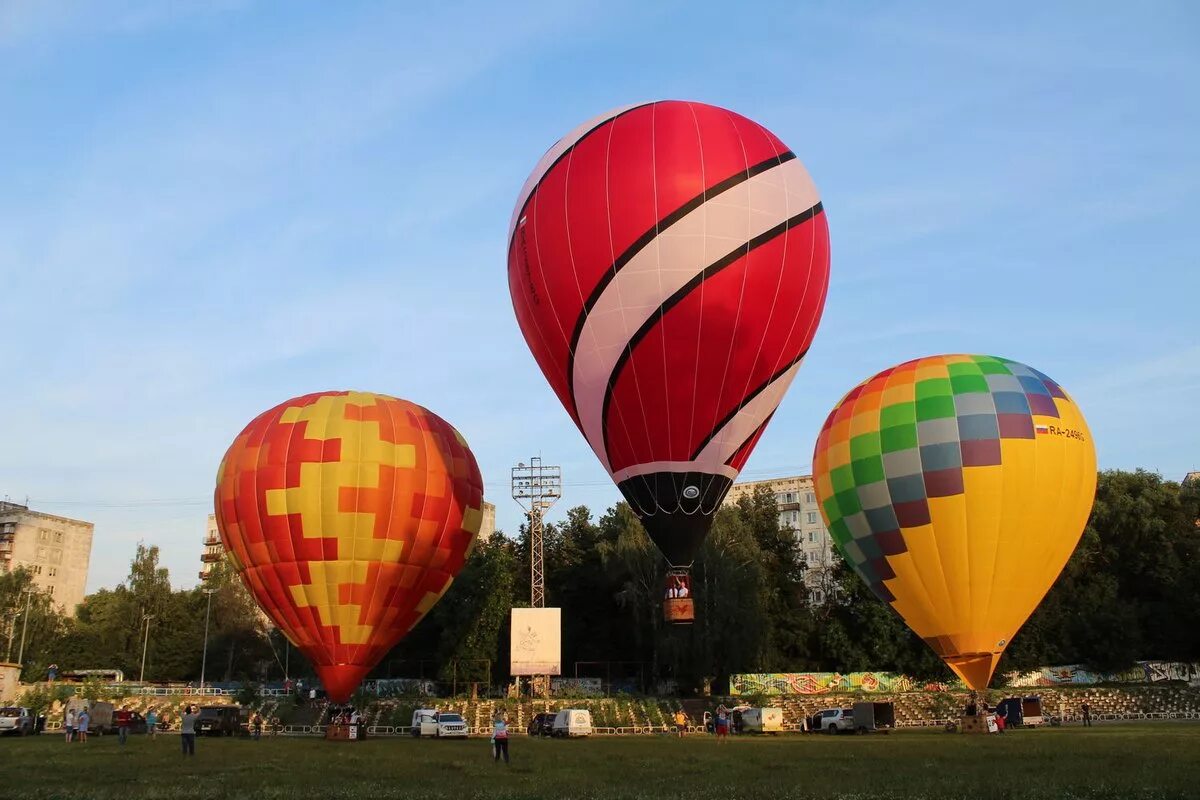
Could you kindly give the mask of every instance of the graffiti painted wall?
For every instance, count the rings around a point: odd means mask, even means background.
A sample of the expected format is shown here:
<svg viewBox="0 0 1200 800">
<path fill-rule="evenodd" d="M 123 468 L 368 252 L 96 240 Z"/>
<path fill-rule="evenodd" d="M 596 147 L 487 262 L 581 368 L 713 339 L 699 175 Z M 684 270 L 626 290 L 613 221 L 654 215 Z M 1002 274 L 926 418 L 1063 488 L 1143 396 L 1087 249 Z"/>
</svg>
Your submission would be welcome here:
<svg viewBox="0 0 1200 800">
<path fill-rule="evenodd" d="M 781 673 L 735 674 L 730 677 L 730 694 L 735 696 L 758 695 L 817 695 L 835 692 L 877 692 L 944 691 L 963 688 L 961 682 L 945 683 L 930 683 L 918 681 L 908 676 L 884 672 L 856 672 L 852 673 Z M 1166 681 L 1183 681 L 1200 686 L 1200 664 L 1169 662 L 1145 661 L 1130 669 L 1114 673 L 1096 673 L 1077 665 L 1047 667 L 1020 673 L 1009 673 L 994 684 L 1016 687 L 1045 687 L 1107 683 L 1154 683 Z"/>
<path fill-rule="evenodd" d="M 907 676 L 883 672 L 855 672 L 851 673 L 769 673 L 732 675 L 730 681 L 730 694 L 735 696 L 750 695 L 782 695 L 786 694 L 815 695 L 837 692 L 883 692 L 946 691 L 948 684 L 919 682 Z"/>
<path fill-rule="evenodd" d="M 1167 681 L 1183 681 L 1193 684 L 1200 683 L 1200 664 L 1174 662 L 1144 661 L 1127 670 L 1110 673 L 1091 672 L 1078 664 L 1058 667 L 1046 667 L 1026 672 L 1007 674 L 1005 683 L 1015 687 L 1042 687 L 1107 683 L 1155 683 Z"/>
</svg>

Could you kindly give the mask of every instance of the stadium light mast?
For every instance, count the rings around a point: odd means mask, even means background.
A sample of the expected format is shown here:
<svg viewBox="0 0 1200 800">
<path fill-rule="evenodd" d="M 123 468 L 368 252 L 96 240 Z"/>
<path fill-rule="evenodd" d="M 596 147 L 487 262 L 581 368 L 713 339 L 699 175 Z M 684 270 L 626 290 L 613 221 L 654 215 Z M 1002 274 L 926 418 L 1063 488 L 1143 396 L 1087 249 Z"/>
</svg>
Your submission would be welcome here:
<svg viewBox="0 0 1200 800">
<path fill-rule="evenodd" d="M 543 545 L 543 518 L 545 513 L 561 496 L 561 466 L 543 465 L 541 457 L 532 457 L 528 466 L 522 462 L 512 469 L 511 484 L 512 496 L 526 511 L 529 519 L 531 559 L 531 608 L 545 608 Z"/>
</svg>

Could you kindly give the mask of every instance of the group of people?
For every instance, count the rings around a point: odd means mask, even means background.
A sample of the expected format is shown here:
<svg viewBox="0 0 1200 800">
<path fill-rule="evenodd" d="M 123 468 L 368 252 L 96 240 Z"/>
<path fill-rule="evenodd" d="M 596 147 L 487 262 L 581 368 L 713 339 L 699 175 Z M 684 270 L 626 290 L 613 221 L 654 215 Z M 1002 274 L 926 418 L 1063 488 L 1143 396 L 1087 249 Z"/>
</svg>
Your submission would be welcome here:
<svg viewBox="0 0 1200 800">
<path fill-rule="evenodd" d="M 666 590 L 666 599 L 675 599 L 686 598 L 690 596 L 690 589 L 688 580 L 683 576 L 672 576 Z"/>
<path fill-rule="evenodd" d="M 76 742 L 86 742 L 91 718 L 86 706 L 78 710 L 67 707 L 64 718 L 65 741 L 69 743 Z"/>
</svg>

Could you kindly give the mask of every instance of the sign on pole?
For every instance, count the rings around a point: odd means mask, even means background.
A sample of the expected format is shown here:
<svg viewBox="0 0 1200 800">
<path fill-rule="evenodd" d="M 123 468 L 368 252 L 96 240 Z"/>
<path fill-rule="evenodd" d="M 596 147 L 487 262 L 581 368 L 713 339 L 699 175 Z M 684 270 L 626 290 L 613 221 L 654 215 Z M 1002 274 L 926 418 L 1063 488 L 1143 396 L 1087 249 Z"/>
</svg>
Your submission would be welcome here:
<svg viewBox="0 0 1200 800">
<path fill-rule="evenodd" d="M 516 676 L 539 675 L 561 675 L 561 608 L 513 608 L 511 620 L 510 659 L 510 674 Z"/>
</svg>

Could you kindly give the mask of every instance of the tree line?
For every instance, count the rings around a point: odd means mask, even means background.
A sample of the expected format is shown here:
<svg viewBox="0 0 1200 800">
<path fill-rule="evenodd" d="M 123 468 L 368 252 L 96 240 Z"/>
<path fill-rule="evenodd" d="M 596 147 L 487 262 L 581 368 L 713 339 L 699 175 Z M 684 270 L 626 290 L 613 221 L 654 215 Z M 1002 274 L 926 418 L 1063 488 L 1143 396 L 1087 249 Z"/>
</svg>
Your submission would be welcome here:
<svg viewBox="0 0 1200 800">
<path fill-rule="evenodd" d="M 950 673 L 928 647 L 838 559 L 829 579 L 835 588 L 833 601 L 813 604 L 805 581 L 807 568 L 793 530 L 781 528 L 773 495 L 764 491 L 721 509 L 692 572 L 697 621 L 691 626 L 667 626 L 660 615 L 664 564 L 627 504 L 618 503 L 596 519 L 586 507 L 571 508 L 563 521 L 544 526 L 546 604 L 562 608 L 562 674 L 631 680 L 648 692 L 665 679 L 685 691 L 710 683 L 718 691 L 731 673 L 892 670 L 927 680 L 949 680 Z M 1141 659 L 1200 661 L 1200 485 L 1175 483 L 1148 472 L 1101 472 L 1095 506 L 1080 544 L 1053 588 L 1008 649 L 998 671 L 1077 662 L 1102 671 L 1124 668 Z M 197 681 L 200 676 L 207 589 L 212 590 L 206 680 L 275 680 L 312 674 L 306 662 L 255 612 L 253 602 L 228 565 L 220 565 L 203 588 L 173 591 L 155 547 L 138 546 L 126 581 L 88 596 L 73 619 L 57 614 L 48 595 L 33 594 L 26 638 L 24 679 L 38 680 L 52 662 L 62 668 L 119 668 L 135 680 L 140 673 L 147 615 L 151 625 L 144 675 L 148 681 Z M 529 535 L 524 526 L 514 538 L 498 535 L 476 547 L 454 584 L 434 609 L 379 665 L 373 676 L 500 684 L 507 680 L 510 609 L 529 602 Z M 30 576 L 18 570 L 0 577 L 0 613 L 15 623 Z"/>
</svg>

